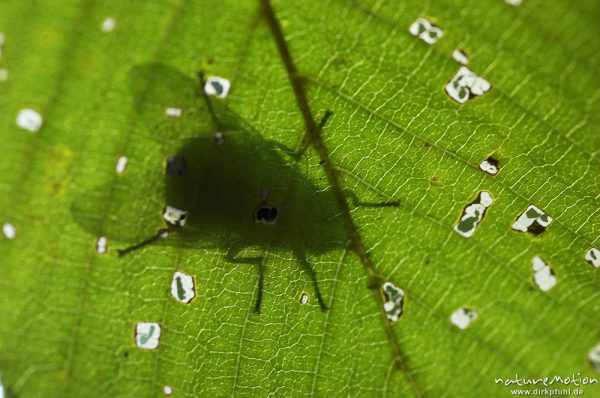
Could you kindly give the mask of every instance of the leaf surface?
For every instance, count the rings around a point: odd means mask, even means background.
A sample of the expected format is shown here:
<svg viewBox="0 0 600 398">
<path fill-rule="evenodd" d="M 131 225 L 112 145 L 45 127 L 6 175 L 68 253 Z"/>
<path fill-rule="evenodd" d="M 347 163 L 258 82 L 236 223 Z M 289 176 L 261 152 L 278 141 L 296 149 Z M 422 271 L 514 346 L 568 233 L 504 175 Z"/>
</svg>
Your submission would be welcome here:
<svg viewBox="0 0 600 398">
<path fill-rule="evenodd" d="M 508 388 L 495 384 L 494 378 L 564 376 L 598 377 L 588 362 L 588 353 L 600 340 L 600 271 L 583 258 L 591 247 L 598 247 L 600 180 L 600 49 L 597 1 L 525 1 L 517 8 L 502 1 L 274 1 L 274 8 L 316 122 L 329 110 L 332 114 L 319 136 L 338 179 L 356 231 L 378 275 L 405 291 L 403 316 L 393 325 L 383 318 L 370 280 L 341 220 L 344 215 L 314 143 L 297 159 L 289 154 L 301 148 L 305 125 L 277 46 L 257 1 L 60 1 L 6 1 L 0 4 L 0 31 L 4 36 L 0 65 L 9 75 L 0 85 L 0 224 L 10 223 L 17 230 L 14 239 L 0 236 L 0 380 L 8 393 L 19 397 L 162 396 L 169 385 L 175 396 L 506 396 Z M 210 172 L 208 183 L 178 194 L 196 213 L 214 217 L 215 222 L 196 225 L 188 235 L 172 236 L 121 258 L 116 252 L 164 227 L 160 210 L 173 198 L 165 174 L 166 159 L 183 150 Z M 451 55 L 456 48 L 468 53 L 468 68 L 489 82 L 492 89 L 459 105 L 444 90 L 461 66 Z M 265 181 L 283 212 L 273 229 L 256 232 L 249 211 L 262 200 L 257 184 Z M 216 125 L 198 91 L 197 71 L 231 80 L 228 97 L 212 100 L 223 126 Z M 466 209 L 484 190 L 494 199 L 472 236 L 466 239 L 453 229 Z M 510 228 L 531 203 L 554 220 L 538 237 Z M 136 348 L 135 331 L 138 322 L 157 322 L 162 328 L 157 350 Z M 194 276 L 196 297 L 187 305 L 170 295 L 175 271 Z M 440 27 L 444 34 L 431 46 L 409 33 L 409 26 L 420 16 Z M 557 285 L 545 293 L 536 286 L 531 264 L 538 255 L 552 268 Z M 227 162 L 206 152 L 220 126 L 228 143 L 242 143 Z M 43 116 L 42 129 L 33 133 L 18 127 L 14 119 L 26 107 Z M 477 311 L 477 319 L 463 331 L 451 323 L 450 315 L 463 306 Z M 261 313 L 255 313 L 258 269 L 265 268 Z M 312 266 L 328 311 L 321 312 L 309 274 Z M 481 161 L 493 157 L 501 170 L 494 177 L 479 168 Z M 391 329 L 401 350 L 404 366 L 395 369 Z M 99 255 L 95 244 L 100 236 L 107 237 L 108 253 Z M 221 219 L 218 203 L 241 212 Z M 181 118 L 165 117 L 166 107 L 182 108 Z M 120 156 L 128 157 L 124 173 L 114 171 Z M 400 200 L 400 207 L 367 205 Z M 600 390 L 594 385 L 582 387 L 591 397 Z"/>
</svg>

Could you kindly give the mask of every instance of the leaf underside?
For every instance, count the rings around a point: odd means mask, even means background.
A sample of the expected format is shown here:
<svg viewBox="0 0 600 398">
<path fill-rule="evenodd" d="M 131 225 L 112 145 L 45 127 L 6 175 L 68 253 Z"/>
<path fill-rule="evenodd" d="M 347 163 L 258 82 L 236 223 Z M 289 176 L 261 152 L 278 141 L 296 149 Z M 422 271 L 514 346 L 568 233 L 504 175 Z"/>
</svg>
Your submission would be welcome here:
<svg viewBox="0 0 600 398">
<path fill-rule="evenodd" d="M 507 388 L 494 383 L 495 377 L 572 375 L 599 377 L 588 363 L 587 354 L 600 340 L 600 271 L 583 258 L 588 250 L 600 244 L 600 77 L 599 4 L 595 1 L 526 1 L 516 7 L 499 0 L 473 2 L 453 0 L 392 2 L 364 0 L 272 2 L 315 119 L 332 112 L 320 136 L 350 206 L 352 220 L 379 276 L 405 291 L 403 314 L 392 326 L 383 319 L 369 279 L 344 230 L 322 160 L 311 145 L 298 159 L 285 152 L 302 148 L 305 125 L 272 34 L 257 2 L 236 0 L 123 2 L 111 1 L 6 1 L 0 4 L 0 30 L 5 36 L 0 65 L 9 75 L 0 85 L 0 223 L 15 225 L 15 239 L 0 238 L 0 381 L 9 394 L 20 397 L 163 396 L 163 386 L 171 386 L 175 396 L 507 396 Z M 214 144 L 215 123 L 197 92 L 197 71 L 231 80 L 229 96 L 214 100 L 216 112 L 224 122 L 224 137 L 241 137 L 239 155 L 221 166 L 211 161 L 207 171 L 230 170 L 217 201 L 203 207 L 208 215 L 214 203 L 261 203 L 260 191 L 249 192 L 237 171 L 273 182 L 270 200 L 281 203 L 280 228 L 264 234 L 236 224 L 236 218 L 168 238 L 121 258 L 115 252 L 164 227 L 160 212 L 170 197 L 164 171 L 167 158 L 185 150 L 210 160 L 201 143 Z M 469 55 L 468 68 L 491 83 L 490 90 L 459 105 L 444 90 L 461 66 L 451 56 L 457 47 Z M 453 230 L 465 209 L 484 190 L 494 199 L 469 239 Z M 531 203 L 554 219 L 539 236 L 510 228 Z M 158 322 L 162 329 L 158 350 L 141 350 L 134 342 L 137 322 Z M 170 294 L 174 271 L 194 276 L 196 298 L 184 305 Z M 541 256 L 556 276 L 557 285 L 545 293 L 533 283 L 533 256 Z M 443 36 L 431 46 L 408 32 L 409 26 L 422 16 L 443 30 Z M 34 134 L 19 128 L 14 121 L 22 108 L 33 108 L 43 116 L 43 127 Z M 450 315 L 460 307 L 477 310 L 477 319 L 464 331 L 450 323 Z M 327 311 L 321 311 L 301 257 L 314 268 Z M 396 369 L 387 328 L 391 326 L 406 362 L 405 369 Z M 261 314 L 254 312 L 259 264 L 265 267 Z M 499 163 L 495 177 L 479 169 L 480 162 L 491 157 Z M 100 256 L 95 245 L 100 235 L 107 238 L 108 252 Z M 166 107 L 181 107 L 182 118 L 166 118 Z M 391 200 L 401 202 L 399 207 L 357 205 Z M 120 155 L 129 159 L 122 175 L 114 171 Z M 117 24 L 107 33 L 101 24 L 110 16 Z M 187 200 L 211 196 L 207 186 Z M 588 394 L 599 393 L 598 385 L 583 387 Z M 229 254 L 260 261 L 231 261 Z"/>
</svg>

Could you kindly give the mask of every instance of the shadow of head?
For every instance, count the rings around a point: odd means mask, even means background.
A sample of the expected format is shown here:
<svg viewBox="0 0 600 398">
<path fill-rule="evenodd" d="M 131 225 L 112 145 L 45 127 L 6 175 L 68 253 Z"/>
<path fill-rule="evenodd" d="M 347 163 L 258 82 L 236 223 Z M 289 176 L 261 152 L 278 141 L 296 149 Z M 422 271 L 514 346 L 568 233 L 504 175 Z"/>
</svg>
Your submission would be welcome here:
<svg viewBox="0 0 600 398">
<path fill-rule="evenodd" d="M 219 127 L 213 123 L 203 99 L 197 95 L 198 85 L 197 81 L 163 65 L 147 65 L 132 69 L 132 87 L 138 113 L 145 126 L 156 127 L 158 131 L 168 131 L 168 141 L 160 136 L 156 141 L 160 143 L 169 142 L 153 171 L 138 173 L 128 172 L 116 177 L 112 183 L 83 194 L 72 204 L 72 214 L 77 223 L 96 236 L 105 236 L 110 240 L 133 244 L 156 233 L 161 228 L 169 228 L 168 238 L 154 240 L 153 244 L 199 248 L 219 247 L 234 254 L 247 247 L 264 247 L 291 251 L 298 256 L 323 253 L 344 246 L 347 238 L 333 195 L 301 171 L 290 152 L 274 141 L 265 139 L 241 118 L 215 100 L 214 113 L 218 115 Z M 164 108 L 174 105 L 180 106 L 189 117 L 169 121 L 164 115 Z"/>
</svg>

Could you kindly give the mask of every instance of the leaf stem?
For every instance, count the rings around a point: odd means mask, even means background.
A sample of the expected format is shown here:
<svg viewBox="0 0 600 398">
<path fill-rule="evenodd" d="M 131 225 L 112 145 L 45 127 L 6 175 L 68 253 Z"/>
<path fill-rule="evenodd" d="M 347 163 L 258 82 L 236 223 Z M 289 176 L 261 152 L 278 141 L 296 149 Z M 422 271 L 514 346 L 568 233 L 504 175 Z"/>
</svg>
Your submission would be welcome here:
<svg viewBox="0 0 600 398">
<path fill-rule="evenodd" d="M 320 130 L 316 123 L 309 105 L 303 82 L 303 78 L 299 73 L 294 63 L 279 22 L 269 0 L 260 0 L 264 16 L 277 46 L 280 57 L 284 65 L 300 111 L 304 120 L 307 138 L 321 159 L 329 184 L 341 213 L 344 225 L 349 237 L 352 249 L 359 258 L 369 278 L 369 287 L 373 289 L 373 293 L 383 319 L 384 327 L 387 337 L 393 351 L 395 366 L 402 370 L 413 389 L 416 396 L 421 396 L 420 390 L 416 384 L 397 339 L 394 329 L 387 319 L 384 309 L 381 288 L 384 280 L 377 272 L 350 213 L 350 209 L 340 185 L 338 173 L 331 160 L 326 146 L 320 136 Z"/>
</svg>

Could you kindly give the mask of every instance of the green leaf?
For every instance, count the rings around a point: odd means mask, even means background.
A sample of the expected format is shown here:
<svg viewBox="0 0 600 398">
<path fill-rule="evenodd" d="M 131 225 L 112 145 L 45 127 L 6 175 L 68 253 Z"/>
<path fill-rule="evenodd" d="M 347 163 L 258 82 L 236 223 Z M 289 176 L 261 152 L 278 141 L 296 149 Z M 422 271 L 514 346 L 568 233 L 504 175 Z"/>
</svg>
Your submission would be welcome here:
<svg viewBox="0 0 600 398">
<path fill-rule="evenodd" d="M 164 396 L 167 385 L 175 396 L 507 396 L 515 386 L 503 386 L 494 379 L 559 377 L 600 378 L 593 350 L 600 342 L 600 270 L 597 266 L 600 225 L 600 77 L 599 7 L 597 1 L 555 2 L 525 0 L 518 7 L 501 0 L 410 2 L 359 0 L 292 2 L 275 0 L 272 9 L 263 1 L 6 1 L 0 4 L 0 225 L 0 382 L 9 397 Z M 161 214 L 165 205 L 188 212 L 184 227 L 166 226 Z M 229 92 L 221 79 L 212 85 L 216 95 L 204 98 L 198 73 L 231 81 Z M 117 253 L 149 237 L 152 242 L 121 257 Z M 451 57 L 458 48 L 469 56 L 465 68 Z M 579 386 L 589 396 L 599 395 L 599 385 Z M 175 161 L 165 174 L 168 157 L 186 158 L 185 166 Z M 499 169 L 496 174 L 483 171 L 482 161 Z M 408 29 L 420 17 L 420 21 L 414 36 Z M 576 387 L 555 382 L 549 389 Z"/>
</svg>

